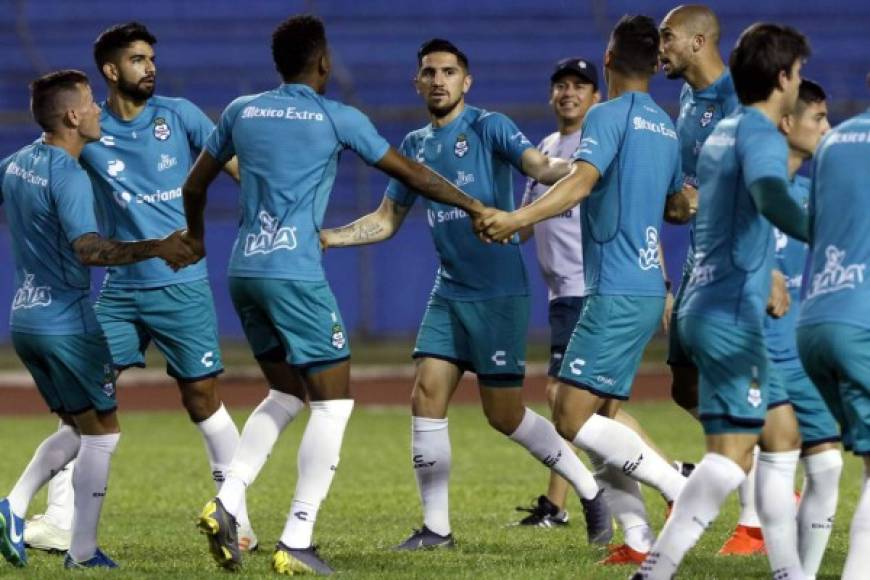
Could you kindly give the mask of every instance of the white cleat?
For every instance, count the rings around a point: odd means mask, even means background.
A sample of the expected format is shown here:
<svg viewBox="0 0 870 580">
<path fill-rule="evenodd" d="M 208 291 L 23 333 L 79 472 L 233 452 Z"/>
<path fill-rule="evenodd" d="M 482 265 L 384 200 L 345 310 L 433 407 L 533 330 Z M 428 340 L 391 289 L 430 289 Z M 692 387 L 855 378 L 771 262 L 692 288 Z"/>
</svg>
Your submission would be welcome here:
<svg viewBox="0 0 870 580">
<path fill-rule="evenodd" d="M 44 515 L 35 515 L 32 519 L 27 521 L 24 532 L 24 541 L 26 546 L 30 548 L 52 552 L 65 552 L 69 550 L 71 541 L 71 530 L 64 529 L 56 525 L 52 519 L 48 518 Z"/>
<path fill-rule="evenodd" d="M 250 524 L 246 525 L 239 525 L 238 538 L 239 549 L 244 552 L 253 552 L 257 550 L 259 546 L 257 537 Z"/>
</svg>

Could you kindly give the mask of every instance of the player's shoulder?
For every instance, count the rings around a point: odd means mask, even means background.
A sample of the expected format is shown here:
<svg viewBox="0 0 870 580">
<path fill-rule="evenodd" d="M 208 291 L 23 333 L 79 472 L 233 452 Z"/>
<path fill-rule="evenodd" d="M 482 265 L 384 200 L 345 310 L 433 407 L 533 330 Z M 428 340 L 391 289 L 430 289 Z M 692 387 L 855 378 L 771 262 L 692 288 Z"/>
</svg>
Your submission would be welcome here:
<svg viewBox="0 0 870 580">
<path fill-rule="evenodd" d="M 150 98 L 148 105 L 158 111 L 166 111 L 182 115 L 192 112 L 202 112 L 200 108 L 188 99 L 181 97 L 170 97 L 155 95 Z"/>
</svg>

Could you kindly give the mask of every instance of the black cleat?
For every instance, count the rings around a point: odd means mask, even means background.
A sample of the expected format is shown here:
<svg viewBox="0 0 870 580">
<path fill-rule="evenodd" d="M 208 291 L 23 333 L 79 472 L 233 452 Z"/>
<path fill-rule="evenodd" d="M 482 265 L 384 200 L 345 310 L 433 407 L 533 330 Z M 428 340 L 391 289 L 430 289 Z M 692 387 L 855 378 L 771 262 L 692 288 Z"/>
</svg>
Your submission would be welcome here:
<svg viewBox="0 0 870 580">
<path fill-rule="evenodd" d="M 214 498 L 205 505 L 197 523 L 197 527 L 207 538 L 210 552 L 219 566 L 229 570 L 236 570 L 241 567 L 242 559 L 238 541 L 237 523 L 235 517 L 226 510 L 218 498 Z"/>
<path fill-rule="evenodd" d="M 515 526 L 533 526 L 545 528 L 560 526 L 567 526 L 569 517 L 567 511 L 561 510 L 545 496 L 541 495 L 537 499 L 530 507 L 517 507 L 515 511 L 526 512 L 529 514 L 519 521 L 510 525 Z"/>
<path fill-rule="evenodd" d="M 445 548 L 449 549 L 455 546 L 453 535 L 449 534 L 442 536 L 430 530 L 424 525 L 420 530 L 414 530 L 411 536 L 402 543 L 394 547 L 394 551 L 411 551 L 416 550 Z"/>
<path fill-rule="evenodd" d="M 332 575 L 334 571 L 319 555 L 316 547 L 312 546 L 304 549 L 289 548 L 279 541 L 272 558 L 272 565 L 273 571 L 279 574 L 292 576 L 298 574 Z"/>
<path fill-rule="evenodd" d="M 592 499 L 581 498 L 581 503 L 583 508 L 586 521 L 587 535 L 588 544 L 608 545 L 612 539 L 613 535 L 613 529 L 611 513 L 604 494 L 604 490 L 600 489 L 597 495 Z"/>
</svg>

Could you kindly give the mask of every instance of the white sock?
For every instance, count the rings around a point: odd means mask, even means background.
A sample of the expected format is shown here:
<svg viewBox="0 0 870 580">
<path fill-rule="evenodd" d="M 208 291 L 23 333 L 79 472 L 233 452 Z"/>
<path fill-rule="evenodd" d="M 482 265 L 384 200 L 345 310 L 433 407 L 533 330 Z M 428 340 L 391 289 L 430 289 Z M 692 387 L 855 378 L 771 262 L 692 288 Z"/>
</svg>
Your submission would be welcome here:
<svg viewBox="0 0 870 580">
<path fill-rule="evenodd" d="M 353 408 L 354 402 L 348 398 L 339 400 L 317 401 L 310 402 L 311 414 L 300 444 L 297 460 L 298 468 L 298 476 L 295 494 L 280 541 L 290 548 L 308 548 L 312 543 L 313 530 L 320 504 L 326 497 L 339 462 L 340 451 L 345 429 Z"/>
<path fill-rule="evenodd" d="M 8 498 L 12 512 L 19 517 L 25 517 L 30 502 L 35 494 L 57 473 L 62 471 L 65 465 L 71 461 L 78 453 L 80 442 L 79 434 L 70 426 L 64 425 L 57 431 L 45 439 L 38 447 L 29 463 L 10 492 Z"/>
<path fill-rule="evenodd" d="M 862 493 L 853 515 L 851 524 L 848 555 L 841 580 L 861 580 L 867 578 L 867 572 L 870 568 L 870 478 L 865 470 Z"/>
<path fill-rule="evenodd" d="M 738 489 L 739 499 L 741 510 L 738 520 L 738 524 L 749 527 L 760 528 L 761 524 L 756 509 L 756 503 L 755 499 L 756 495 L 755 486 L 759 449 L 756 445 L 753 450 L 753 461 L 752 466 L 746 478 Z"/>
<path fill-rule="evenodd" d="M 718 515 L 722 505 L 730 493 L 735 490 L 745 477 L 743 470 L 732 460 L 722 455 L 708 452 L 690 476 L 682 492 L 676 501 L 672 513 L 645 562 L 641 565 L 640 570 L 643 578 L 651 580 L 668 579 L 672 578 L 684 556 L 697 542 L 703 533 Z"/>
<path fill-rule="evenodd" d="M 451 533 L 449 518 L 449 481 L 452 457 L 447 418 L 439 419 L 420 417 L 412 417 L 412 458 L 413 466 L 424 514 L 424 525 L 437 534 L 446 535 Z"/>
<path fill-rule="evenodd" d="M 596 469 L 595 478 L 600 487 L 606 490 L 605 497 L 610 510 L 623 532 L 625 544 L 636 551 L 645 553 L 650 551 L 655 538 L 648 520 L 644 502 L 638 482 L 624 474 L 622 470 L 606 464 L 602 458 L 591 452 L 589 456 L 593 465 Z"/>
<path fill-rule="evenodd" d="M 93 557 L 97 548 L 97 533 L 101 510 L 106 492 L 111 458 L 120 438 L 120 433 L 104 435 L 82 435 L 73 484 L 75 491 L 75 509 L 72 527 L 72 537 L 69 554 L 75 562 L 84 562 Z"/>
<path fill-rule="evenodd" d="M 837 506 L 839 482 L 843 465 L 842 455 L 837 448 L 801 458 L 804 467 L 805 479 L 797 516 L 798 546 L 801 564 L 805 575 L 809 577 L 815 577 L 822 561 L 832 529 L 833 521 Z"/>
<path fill-rule="evenodd" d="M 219 491 L 218 496 L 227 511 L 237 517 L 244 503 L 246 488 L 254 481 L 268 458 L 280 434 L 305 406 L 299 398 L 271 388 L 266 397 L 251 414 L 245 423 L 238 446 L 228 470 L 226 481 Z"/>
<path fill-rule="evenodd" d="M 47 492 L 47 505 L 44 517 L 53 524 L 67 531 L 71 530 L 74 507 L 74 496 L 72 482 L 72 477 L 75 465 L 75 458 L 49 481 Z M 59 420 L 58 429 L 60 430 L 67 426 L 63 421 Z"/>
<path fill-rule="evenodd" d="M 604 458 L 607 463 L 622 470 L 625 474 L 657 489 L 671 502 L 679 495 L 686 479 L 663 458 L 646 444 L 639 435 L 627 427 L 611 419 L 599 415 L 593 414 L 580 429 L 573 441 L 574 445 L 588 451 L 592 451 Z"/>
<path fill-rule="evenodd" d="M 803 578 L 797 546 L 797 532 L 796 509 L 794 495 L 794 482 L 800 450 L 783 452 L 760 452 L 758 459 L 756 487 L 756 504 L 762 527 L 769 562 L 775 578 Z"/>
<path fill-rule="evenodd" d="M 568 481 L 580 496 L 586 499 L 592 499 L 598 494 L 598 486 L 589 470 L 584 466 L 575 453 L 558 433 L 552 423 L 530 409 L 526 408 L 522 421 L 515 431 L 510 435 L 511 439 L 524 447 L 537 459 Z"/>
</svg>

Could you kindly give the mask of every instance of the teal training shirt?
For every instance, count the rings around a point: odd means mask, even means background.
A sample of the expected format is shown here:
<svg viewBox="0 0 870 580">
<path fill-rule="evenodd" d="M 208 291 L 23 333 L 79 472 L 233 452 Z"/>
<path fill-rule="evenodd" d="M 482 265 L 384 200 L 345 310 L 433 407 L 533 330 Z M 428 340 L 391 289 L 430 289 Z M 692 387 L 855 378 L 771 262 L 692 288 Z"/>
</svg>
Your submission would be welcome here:
<svg viewBox="0 0 870 580">
<path fill-rule="evenodd" d="M 699 191 L 699 205 L 695 226 L 695 261 L 679 316 L 690 315 L 712 318 L 728 324 L 761 331 L 770 290 L 774 254 L 772 225 L 757 209 L 748 187 L 761 178 L 772 177 L 788 183 L 787 162 L 788 148 L 785 138 L 765 115 L 754 107 L 742 107 L 733 114 L 720 122 L 704 143 L 698 163 Z"/>
<path fill-rule="evenodd" d="M 37 142 L 23 148 L 0 163 L 0 202 L 5 206 L 9 227 L 14 264 L 16 290 L 11 308 L 10 325 L 12 331 L 34 334 L 66 335 L 99 332 L 99 327 L 89 299 L 90 279 L 88 269 L 78 259 L 71 243 L 84 234 L 98 231 L 94 210 L 94 197 L 90 181 L 78 162 L 61 148 Z"/>
<path fill-rule="evenodd" d="M 659 235 L 667 196 L 681 190 L 682 180 L 677 136 L 672 121 L 647 93 L 630 92 L 590 108 L 584 121 L 580 146 L 574 155 L 575 160 L 589 163 L 597 169 L 601 176 L 590 195 L 581 205 L 583 258 L 587 295 L 666 296 L 659 252 Z"/>
<path fill-rule="evenodd" d="M 512 166 L 521 171 L 521 157 L 526 150 L 533 147 L 511 119 L 502 114 L 466 106 L 461 114 L 447 125 L 437 128 L 430 125 L 407 134 L 400 148 L 402 153 L 421 162 L 485 205 L 508 211 L 514 210 Z M 528 282 L 520 248 L 515 244 L 484 244 L 474 234 L 468 215 L 463 210 L 426 199 L 428 221 L 440 262 L 433 292 L 447 299 L 469 301 L 528 294 Z M 391 180 L 385 194 L 400 205 L 411 206 L 419 195 L 395 180 Z"/>
<path fill-rule="evenodd" d="M 310 281 L 324 280 L 319 233 L 336 175 L 340 152 L 350 148 L 370 165 L 376 164 L 388 151 L 389 145 L 378 133 L 367 117 L 357 109 L 325 98 L 305 84 L 284 84 L 274 90 L 238 98 L 227 107 L 206 145 L 206 151 L 223 164 L 235 154 L 238 158 L 241 180 L 241 219 L 238 237 L 233 248 L 229 266 L 229 276 Z"/>
<path fill-rule="evenodd" d="M 870 223 L 870 109 L 844 122 L 826 135 L 819 146 L 814 163 L 813 179 L 810 196 L 810 260 L 804 287 L 805 294 L 798 324 L 800 326 L 821 323 L 840 323 L 870 329 Z"/>
<path fill-rule="evenodd" d="M 186 227 L 182 194 L 182 185 L 214 125 L 200 109 L 185 99 L 154 96 L 147 101 L 144 109 L 133 120 L 125 121 L 114 115 L 104 102 L 100 121 L 102 138 L 84 147 L 81 159 L 91 178 L 97 198 L 103 229 L 108 237 L 124 241 L 159 239 Z M 176 273 L 158 257 L 132 264 L 107 268 L 105 286 L 121 288 L 155 288 L 206 278 L 207 272 L 205 259 Z"/>
<path fill-rule="evenodd" d="M 798 358 L 796 339 L 796 328 L 800 306 L 802 283 L 807 254 L 807 245 L 803 242 L 794 239 L 774 228 L 775 250 L 775 267 L 784 275 L 790 297 L 790 307 L 786 314 L 778 319 L 767 316 L 765 320 L 765 336 L 768 350 L 771 360 L 777 361 L 792 360 Z M 795 175 L 789 187 L 790 196 L 803 208 L 808 208 L 810 180 L 803 175 Z"/>
</svg>

